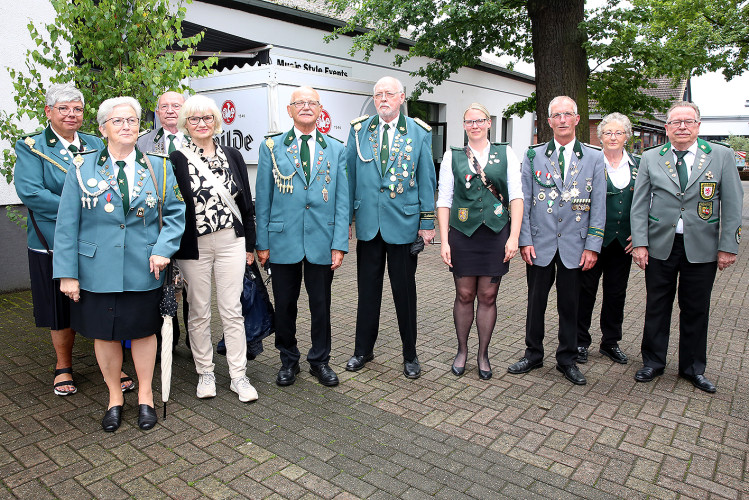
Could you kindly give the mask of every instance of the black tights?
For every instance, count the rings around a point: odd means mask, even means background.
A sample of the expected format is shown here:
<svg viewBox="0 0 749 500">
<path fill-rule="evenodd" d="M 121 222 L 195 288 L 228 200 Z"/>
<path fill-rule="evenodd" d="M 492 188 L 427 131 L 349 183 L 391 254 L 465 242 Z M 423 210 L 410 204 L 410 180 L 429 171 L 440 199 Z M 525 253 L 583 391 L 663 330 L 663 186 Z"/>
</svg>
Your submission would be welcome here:
<svg viewBox="0 0 749 500">
<path fill-rule="evenodd" d="M 478 296 L 478 305 L 476 315 L 476 322 L 479 339 L 479 346 L 477 358 L 478 365 L 481 370 L 487 371 L 491 369 L 488 356 L 488 348 L 496 321 L 497 315 L 496 298 L 502 277 L 478 276 L 455 276 L 456 295 L 453 313 L 458 343 L 458 351 L 453 364 L 459 368 L 465 366 L 467 358 L 467 342 L 474 318 L 474 301 Z"/>
</svg>

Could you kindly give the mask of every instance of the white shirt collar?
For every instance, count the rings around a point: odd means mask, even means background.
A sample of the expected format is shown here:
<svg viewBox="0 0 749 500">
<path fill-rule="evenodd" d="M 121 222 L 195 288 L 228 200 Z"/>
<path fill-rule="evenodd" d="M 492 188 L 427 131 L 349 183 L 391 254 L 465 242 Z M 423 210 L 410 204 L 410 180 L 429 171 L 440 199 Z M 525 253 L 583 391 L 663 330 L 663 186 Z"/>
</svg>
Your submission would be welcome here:
<svg viewBox="0 0 749 500">
<path fill-rule="evenodd" d="M 78 132 L 74 132 L 74 140 L 71 142 L 69 142 L 59 135 L 50 124 L 49 126 L 50 130 L 55 134 L 62 146 L 66 149 L 72 144 L 73 145 L 80 150 L 81 146 L 80 139 L 77 133 Z"/>
</svg>

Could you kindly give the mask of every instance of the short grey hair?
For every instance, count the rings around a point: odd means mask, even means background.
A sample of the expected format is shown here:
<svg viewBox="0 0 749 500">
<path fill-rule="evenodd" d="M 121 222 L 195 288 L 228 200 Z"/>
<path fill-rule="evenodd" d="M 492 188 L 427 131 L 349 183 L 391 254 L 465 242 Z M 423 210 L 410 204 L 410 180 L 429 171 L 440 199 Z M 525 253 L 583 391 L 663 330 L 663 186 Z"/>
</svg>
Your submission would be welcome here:
<svg viewBox="0 0 749 500">
<path fill-rule="evenodd" d="M 666 122 L 670 121 L 670 116 L 673 111 L 677 108 L 684 107 L 690 108 L 694 110 L 696 114 L 696 120 L 700 122 L 700 112 L 698 106 L 692 102 L 684 101 L 678 101 L 673 104 L 668 110 L 666 114 Z"/>
<path fill-rule="evenodd" d="M 84 97 L 80 90 L 75 87 L 72 83 L 65 83 L 63 84 L 52 84 L 47 91 L 46 96 L 46 105 L 52 107 L 60 102 L 69 102 L 80 101 L 83 105 L 84 101 Z"/>
<path fill-rule="evenodd" d="M 620 124 L 624 129 L 627 141 L 631 138 L 633 134 L 631 122 L 628 117 L 618 112 L 614 112 L 603 117 L 597 127 L 597 135 L 600 141 L 602 138 L 603 129 L 609 124 L 615 122 Z"/>
<path fill-rule="evenodd" d="M 157 101 L 157 110 L 160 105 L 160 99 L 167 93 L 173 92 L 178 94 L 182 96 L 183 97 L 183 101 L 188 99 L 190 97 L 190 93 L 188 92 L 181 92 L 176 90 L 168 89 L 167 89 L 158 96 Z"/>
<path fill-rule="evenodd" d="M 578 114 L 578 110 L 576 102 L 571 98 L 567 96 L 561 95 L 563 96 L 558 96 L 552 99 L 549 104 L 548 107 L 548 112 L 549 118 L 551 115 L 551 109 L 553 105 L 558 103 L 563 100 L 567 100 L 571 101 L 573 105 L 573 109 L 575 114 Z"/>
<path fill-rule="evenodd" d="M 114 108 L 121 105 L 129 105 L 134 111 L 137 117 L 140 118 L 141 116 L 142 109 L 139 103 L 135 98 L 128 96 L 122 96 L 104 100 L 99 107 L 97 114 L 97 121 L 100 127 L 102 127 L 113 111 Z"/>
<path fill-rule="evenodd" d="M 373 88 L 373 93 L 376 92 L 376 87 L 382 84 L 386 83 L 391 80 L 396 83 L 396 87 L 399 93 L 404 93 L 405 89 L 403 84 L 399 79 L 390 76 L 386 76 L 379 79 L 375 84 Z"/>
<path fill-rule="evenodd" d="M 213 99 L 200 94 L 189 97 L 185 102 L 179 112 L 177 126 L 184 134 L 189 135 L 189 132 L 186 127 L 187 118 L 197 113 L 203 113 L 208 112 L 214 116 L 213 131 L 214 135 L 222 133 L 222 115 L 217 105 Z"/>
</svg>

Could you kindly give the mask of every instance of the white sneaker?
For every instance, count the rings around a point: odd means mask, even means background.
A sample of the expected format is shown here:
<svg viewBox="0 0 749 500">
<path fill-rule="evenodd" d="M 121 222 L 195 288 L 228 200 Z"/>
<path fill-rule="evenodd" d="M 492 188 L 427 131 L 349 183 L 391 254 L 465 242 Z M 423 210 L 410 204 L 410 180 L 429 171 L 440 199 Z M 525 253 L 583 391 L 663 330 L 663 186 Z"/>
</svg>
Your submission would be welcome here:
<svg viewBox="0 0 749 500">
<path fill-rule="evenodd" d="M 211 373 L 200 374 L 196 392 L 197 398 L 203 399 L 206 398 L 211 398 L 216 396 L 216 392 L 215 377 L 214 373 L 210 372 Z"/>
<path fill-rule="evenodd" d="M 258 400 L 258 394 L 255 388 L 251 384 L 247 376 L 233 378 L 230 385 L 231 390 L 238 394 L 240 402 L 248 402 Z"/>
</svg>

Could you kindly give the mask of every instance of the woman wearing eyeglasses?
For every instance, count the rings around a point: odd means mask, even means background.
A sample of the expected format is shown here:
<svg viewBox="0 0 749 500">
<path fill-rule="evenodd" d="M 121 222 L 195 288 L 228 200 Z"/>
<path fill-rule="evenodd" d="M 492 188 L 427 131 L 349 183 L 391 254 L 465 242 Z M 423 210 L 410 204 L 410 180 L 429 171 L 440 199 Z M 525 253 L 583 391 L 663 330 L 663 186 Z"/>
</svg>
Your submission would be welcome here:
<svg viewBox="0 0 749 500">
<path fill-rule="evenodd" d="M 215 273 L 218 308 L 222 323 L 232 391 L 238 394 L 240 402 L 256 401 L 258 395 L 246 375 L 246 339 L 240 299 L 242 291 L 245 265 L 253 263 L 255 242 L 254 210 L 246 165 L 238 149 L 220 145 L 214 136 L 221 133 L 221 114 L 215 102 L 206 96 L 196 95 L 186 100 L 179 113 L 178 128 L 191 138 L 192 143 L 169 155 L 175 166 L 175 174 L 186 204 L 186 226 L 179 250 L 175 255 L 187 285 L 187 300 L 189 304 L 188 329 L 190 333 L 190 345 L 199 379 L 196 392 L 197 398 L 210 398 L 216 396 L 211 329 L 211 275 Z"/>
<path fill-rule="evenodd" d="M 489 111 L 481 104 L 473 103 L 463 114 L 463 126 L 469 142 L 465 147 L 452 147 L 445 152 L 440 173 L 437 212 L 441 241 L 441 257 L 453 274 L 456 290 L 453 314 L 458 343 L 458 350 L 451 368 L 453 375 L 460 376 L 464 374 L 468 353 L 467 341 L 474 319 L 474 303 L 478 298 L 475 316 L 479 339 L 477 362 L 479 377 L 484 380 L 492 378 L 488 350 L 497 316 L 496 300 L 502 276 L 508 272 L 510 260 L 517 254 L 523 209 L 523 199 L 520 162 L 511 148 L 506 144 L 490 143 L 488 138 L 491 122 Z M 517 215 L 510 219 L 510 212 Z"/>
<path fill-rule="evenodd" d="M 578 315 L 578 363 L 587 363 L 588 351 L 592 341 L 589 330 L 599 282 L 603 275 L 603 298 L 600 322 L 602 337 L 599 352 L 617 363 L 626 364 L 628 359 L 618 344 L 622 337 L 622 327 L 627 286 L 632 260 L 631 255 L 632 249 L 630 223 L 630 211 L 639 161 L 625 151 L 625 147 L 632 134 L 631 122 L 626 116 L 619 113 L 611 113 L 603 118 L 596 129 L 603 148 L 606 172 L 607 192 L 606 222 L 601 252 L 593 268 L 581 274 L 581 282 Z"/>
<path fill-rule="evenodd" d="M 180 198 L 171 166 L 164 157 L 142 154 L 135 146 L 138 135 L 141 107 L 133 97 L 118 97 L 103 101 L 96 115 L 100 132 L 107 141 L 107 147 L 90 153 L 82 152 L 73 159 L 74 168 L 69 169 L 61 197 L 56 229 L 53 263 L 54 279 L 60 279 L 60 291 L 71 299 L 71 327 L 85 337 L 94 339 L 95 354 L 109 392 L 109 403 L 102 421 L 104 431 L 113 432 L 120 426 L 124 402 L 121 384 L 122 350 L 121 341 L 130 339 L 132 356 L 138 381 L 139 427 L 147 431 L 158 422 L 153 402 L 152 383 L 156 352 L 156 332 L 161 329 L 162 319 L 159 309 L 164 270 L 178 246 L 184 227 L 184 205 Z M 159 207 L 161 203 L 163 228 L 160 225 Z"/>
</svg>

